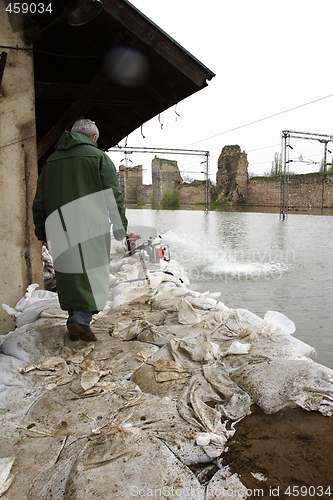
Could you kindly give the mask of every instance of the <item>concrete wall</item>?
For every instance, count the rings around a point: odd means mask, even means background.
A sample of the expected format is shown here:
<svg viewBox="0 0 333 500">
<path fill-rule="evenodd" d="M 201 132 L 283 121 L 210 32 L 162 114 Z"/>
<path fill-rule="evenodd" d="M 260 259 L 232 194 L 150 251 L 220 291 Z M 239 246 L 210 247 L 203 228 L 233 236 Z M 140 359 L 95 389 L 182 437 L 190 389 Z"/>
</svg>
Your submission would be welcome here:
<svg viewBox="0 0 333 500">
<path fill-rule="evenodd" d="M 12 306 L 24 295 L 26 287 L 33 282 L 37 282 L 43 288 L 41 245 L 34 236 L 31 208 L 35 192 L 38 173 L 37 165 L 34 98 L 33 55 L 23 40 L 23 32 L 18 30 L 23 24 L 23 20 L 18 13 L 15 19 L 15 30 L 10 23 L 3 2 L 0 2 L 0 45 L 14 47 L 0 49 L 8 53 L 0 91 L 0 333 L 4 334 L 14 328 L 14 322 L 1 306 L 2 302 Z"/>
</svg>

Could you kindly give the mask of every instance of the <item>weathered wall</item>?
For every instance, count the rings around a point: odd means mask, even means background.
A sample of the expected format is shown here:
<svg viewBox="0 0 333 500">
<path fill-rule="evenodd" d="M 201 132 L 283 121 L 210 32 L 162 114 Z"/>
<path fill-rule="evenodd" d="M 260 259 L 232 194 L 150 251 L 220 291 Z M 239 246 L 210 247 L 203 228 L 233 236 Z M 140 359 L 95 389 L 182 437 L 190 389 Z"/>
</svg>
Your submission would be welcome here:
<svg viewBox="0 0 333 500">
<path fill-rule="evenodd" d="M 218 161 L 217 181 L 216 185 L 217 199 L 221 201 L 227 201 L 230 205 L 280 207 L 281 183 L 280 177 L 260 177 L 248 178 L 248 163 L 246 153 L 241 151 L 240 146 L 224 146 Z M 153 202 L 157 206 L 163 195 L 163 191 L 167 189 L 179 189 L 181 205 L 204 205 L 206 201 L 205 196 L 205 184 L 199 181 L 195 181 L 191 184 L 183 183 L 179 171 L 176 161 L 160 159 L 155 157 L 152 163 L 153 185 L 142 185 L 142 166 L 130 167 L 119 166 L 119 172 L 120 184 L 123 185 L 125 200 L 127 204 L 136 204 L 141 202 L 149 204 Z M 289 175 L 288 180 L 288 207 L 301 209 L 312 208 L 333 208 L 333 175 L 323 175 L 318 173 L 299 175 Z"/>
<path fill-rule="evenodd" d="M 144 185 L 140 186 L 140 189 L 139 202 L 150 204 L 152 200 L 153 195 L 153 191 L 152 184 L 148 185 Z"/>
<path fill-rule="evenodd" d="M 118 175 L 120 184 L 126 203 L 135 204 L 141 201 L 141 189 L 143 180 L 142 177 L 142 165 L 138 165 L 133 167 L 127 167 L 122 164 L 119 168 L 119 173 Z"/>
<path fill-rule="evenodd" d="M 119 165 L 118 177 L 122 192 L 124 197 L 125 203 L 130 205 L 133 204 L 143 203 L 150 204 L 152 199 L 153 193 L 152 185 L 143 185 L 142 165 L 138 165 L 134 167 L 127 167 L 123 165 Z"/>
<path fill-rule="evenodd" d="M 241 151 L 241 148 L 237 145 L 230 145 L 223 148 L 218 160 L 218 169 L 216 177 L 216 181 L 218 188 L 218 198 L 221 200 L 226 200 L 229 204 L 240 205 L 245 204 L 244 196 L 247 188 L 248 174 L 248 163 L 246 153 Z"/>
<path fill-rule="evenodd" d="M 313 173 L 313 174 L 290 176 L 288 184 L 289 200 L 289 206 L 297 208 L 329 208 L 333 207 L 332 186 L 332 176 L 328 176 L 317 173 Z"/>
<path fill-rule="evenodd" d="M 177 161 L 162 159 L 155 157 L 152 162 L 152 177 L 153 181 L 151 185 L 143 185 L 142 180 L 142 166 L 140 165 L 133 167 L 120 166 L 118 176 L 126 204 L 131 204 L 144 203 L 158 205 L 162 198 L 164 190 L 179 190 L 180 196 L 180 205 L 204 205 L 206 201 L 205 196 L 205 184 L 199 181 L 195 181 L 191 184 L 183 183 L 178 167 Z"/>
<path fill-rule="evenodd" d="M 171 190 L 178 189 L 182 181 L 179 170 L 177 165 L 177 161 L 157 158 L 156 155 L 152 162 L 152 185 L 153 195 L 155 202 L 158 207 L 163 195 L 164 190 Z"/>
<path fill-rule="evenodd" d="M 13 319 L 1 308 L 2 302 L 12 306 L 24 295 L 26 287 L 33 282 L 37 282 L 43 289 L 43 279 L 41 253 L 41 246 L 34 234 L 31 207 L 35 192 L 38 173 L 37 167 L 34 96 L 33 55 L 30 47 L 25 44 L 22 31 L 13 30 L 9 22 L 4 3 L 0 2 L 0 45 L 16 47 L 3 49 L 8 55 L 0 90 L 0 333 L 4 334 L 14 327 Z M 19 22 L 23 27 L 23 19 L 16 13 L 16 29 Z"/>
<path fill-rule="evenodd" d="M 291 175 L 288 179 L 288 204 L 290 208 L 333 208 L 333 176 L 329 175 L 324 176 L 319 173 L 301 175 Z M 276 207 L 280 206 L 280 202 L 281 182 L 279 178 L 269 177 L 265 178 L 254 178 L 249 180 L 245 197 L 246 205 L 253 206 L 265 206 Z"/>
<path fill-rule="evenodd" d="M 326 208 L 333 208 L 333 175 L 327 175 L 325 179 L 324 187 L 323 202 L 323 207 Z"/>
<path fill-rule="evenodd" d="M 203 205 L 206 203 L 205 192 L 205 184 L 201 183 L 195 184 L 197 183 L 189 184 L 184 183 L 179 186 L 180 200 L 180 205 Z"/>
<path fill-rule="evenodd" d="M 281 177 L 256 177 L 248 179 L 248 167 L 247 156 L 245 152 L 242 153 L 240 148 L 237 144 L 236 146 L 225 146 L 222 151 L 218 161 L 218 169 L 216 177 L 216 187 L 218 200 L 223 201 L 225 200 L 232 205 L 237 205 L 279 207 L 281 198 Z M 333 176 L 316 173 L 311 174 L 293 175 L 288 175 L 287 180 L 288 206 L 292 208 L 306 209 L 307 208 L 333 208 Z"/>
<path fill-rule="evenodd" d="M 263 178 L 258 178 L 249 179 L 246 190 L 244 193 L 245 200 L 245 204 L 249 206 L 269 206 L 276 207 L 280 206 L 280 189 L 281 183 L 279 178 Z"/>
</svg>

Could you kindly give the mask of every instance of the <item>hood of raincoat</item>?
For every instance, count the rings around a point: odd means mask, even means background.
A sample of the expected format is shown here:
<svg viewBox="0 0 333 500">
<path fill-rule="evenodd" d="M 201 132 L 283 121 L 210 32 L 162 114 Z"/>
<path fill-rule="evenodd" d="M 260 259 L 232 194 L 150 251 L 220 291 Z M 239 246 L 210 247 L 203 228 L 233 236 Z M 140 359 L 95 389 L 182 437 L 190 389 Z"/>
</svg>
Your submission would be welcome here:
<svg viewBox="0 0 333 500">
<path fill-rule="evenodd" d="M 98 148 L 97 142 L 96 142 L 83 134 L 75 132 L 71 132 L 65 131 L 55 145 L 55 148 L 57 151 L 62 150 L 68 150 L 79 145 L 86 144 Z"/>
</svg>

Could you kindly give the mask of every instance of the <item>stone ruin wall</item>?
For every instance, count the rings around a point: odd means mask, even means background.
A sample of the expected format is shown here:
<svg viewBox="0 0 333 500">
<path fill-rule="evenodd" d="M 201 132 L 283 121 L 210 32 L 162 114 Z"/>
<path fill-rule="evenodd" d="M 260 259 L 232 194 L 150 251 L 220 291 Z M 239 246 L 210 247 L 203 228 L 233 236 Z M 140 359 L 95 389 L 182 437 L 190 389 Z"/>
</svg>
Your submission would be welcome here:
<svg viewBox="0 0 333 500">
<path fill-rule="evenodd" d="M 279 177 L 255 177 L 250 179 L 246 176 L 248 167 L 247 156 L 245 152 L 241 153 L 240 146 L 235 146 L 225 146 L 222 150 L 218 163 L 217 182 L 217 198 L 221 201 L 226 201 L 231 205 L 255 206 L 268 207 L 280 207 L 281 181 Z M 309 208 L 333 208 L 333 175 L 323 175 L 319 173 L 311 173 L 313 174 L 288 175 L 288 204 L 290 208 L 306 209 Z"/>
<path fill-rule="evenodd" d="M 144 185 L 140 186 L 139 196 L 138 199 L 137 203 L 141 203 L 150 204 L 153 196 L 153 193 L 152 184 L 148 185 Z"/>
<path fill-rule="evenodd" d="M 142 169 L 142 165 L 128 168 L 122 164 L 119 168 L 118 178 L 120 186 L 126 203 L 131 204 L 135 204 L 139 202 L 140 198 L 140 194 L 141 188 L 143 184 Z"/>
<path fill-rule="evenodd" d="M 280 207 L 280 188 L 281 184 L 279 178 L 254 178 L 249 180 L 246 190 L 245 197 L 245 204 L 249 206 L 257 206 Z"/>
<path fill-rule="evenodd" d="M 324 197 L 324 207 L 329 208 L 333 208 L 333 175 L 327 175 L 326 178 L 325 182 Z"/>
<path fill-rule="evenodd" d="M 289 207 L 306 208 L 333 208 L 333 176 L 329 175 L 325 175 L 318 173 L 312 173 L 314 174 L 301 175 L 296 177 L 290 177 L 289 182 L 290 185 L 289 190 Z"/>
<path fill-rule="evenodd" d="M 235 145 L 236 146 L 225 146 L 222 151 L 218 160 L 218 169 L 216 177 L 216 183 L 218 195 L 218 200 L 222 201 L 226 201 L 232 205 L 244 205 L 248 179 L 248 167 L 247 156 L 245 152 L 242 152 L 239 146 Z"/>
<path fill-rule="evenodd" d="M 180 200 L 180 205 L 205 205 L 205 183 L 195 184 L 191 185 L 191 184 L 184 183 L 179 186 Z"/>
<path fill-rule="evenodd" d="M 329 175 L 324 176 L 319 173 L 314 173 L 305 175 L 289 176 L 288 187 L 288 204 L 290 208 L 306 209 L 309 208 L 333 208 L 333 176 Z M 254 178 L 249 180 L 246 196 L 246 204 L 249 206 L 261 206 L 276 207 L 280 206 L 280 200 L 281 184 L 279 178 Z"/>
<path fill-rule="evenodd" d="M 151 204 L 153 201 L 157 203 L 161 201 L 164 191 L 178 189 L 180 194 L 180 205 L 205 205 L 205 183 L 190 184 L 184 183 L 180 174 L 177 161 L 157 158 L 156 155 L 152 162 L 152 184 L 148 185 L 143 185 L 142 164 L 135 167 L 127 167 L 123 165 L 120 166 L 118 175 L 119 181 L 124 197 L 126 203 L 130 205 L 141 203 Z"/>
<path fill-rule="evenodd" d="M 240 146 L 224 146 L 218 161 L 218 169 L 216 177 L 216 185 L 217 199 L 222 202 L 227 201 L 230 205 L 237 206 L 280 207 L 281 182 L 279 177 L 260 177 L 248 178 L 248 163 L 246 153 L 241 151 Z M 180 194 L 180 202 L 181 206 L 190 205 L 205 205 L 205 183 L 197 183 L 187 184 L 182 181 L 176 161 L 160 159 L 155 157 L 152 162 L 152 185 L 144 185 L 142 177 L 142 165 L 131 167 L 119 166 L 119 179 L 124 195 L 127 204 L 152 203 L 153 198 L 155 202 L 161 201 L 164 189 L 178 189 Z M 314 173 L 303 175 L 290 175 L 288 181 L 288 204 L 290 208 L 302 209 L 313 208 L 333 208 L 333 176 Z"/>
<path fill-rule="evenodd" d="M 174 190 L 179 188 L 183 181 L 178 168 L 177 161 L 159 158 L 155 157 L 152 161 L 152 193 L 154 201 L 158 206 L 161 201 L 163 196 L 163 192 L 167 190 Z"/>
</svg>

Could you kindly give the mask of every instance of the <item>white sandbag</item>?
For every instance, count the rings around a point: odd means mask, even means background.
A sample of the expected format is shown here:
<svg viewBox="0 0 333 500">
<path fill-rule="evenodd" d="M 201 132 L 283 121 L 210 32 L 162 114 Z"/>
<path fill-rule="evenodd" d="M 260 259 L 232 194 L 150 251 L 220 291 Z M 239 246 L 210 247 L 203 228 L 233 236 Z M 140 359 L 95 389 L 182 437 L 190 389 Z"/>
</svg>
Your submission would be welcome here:
<svg viewBox="0 0 333 500">
<path fill-rule="evenodd" d="M 26 290 L 27 290 L 23 298 L 19 300 L 15 307 L 16 310 L 21 312 L 25 310 L 26 308 L 31 307 L 33 303 L 39 300 L 46 299 L 52 299 L 57 297 L 57 294 L 54 292 L 46 290 L 36 290 L 40 285 L 35 283 L 28 286 Z"/>
<path fill-rule="evenodd" d="M 89 442 L 85 450 L 81 452 L 68 477 L 65 496 L 74 500 L 79 500 L 83 498 L 114 498 L 125 499 L 137 496 L 142 497 L 151 497 L 158 495 L 170 496 L 172 493 L 185 500 L 205 500 L 204 490 L 189 468 L 182 464 L 169 449 L 159 440 L 148 435 L 138 428 L 130 427 L 120 427 L 108 436 L 101 436 L 100 441 Z M 195 490 L 197 494 L 193 497 Z M 49 475 L 52 476 L 52 469 Z"/>
<path fill-rule="evenodd" d="M 15 457 L 10 457 L 6 458 L 0 458 L 0 496 L 2 496 L 9 488 L 14 478 L 14 477 L 11 473 L 11 469 L 13 464 L 15 460 Z"/>
<path fill-rule="evenodd" d="M 180 324 L 188 325 L 189 324 L 193 324 L 197 323 L 201 321 L 201 317 L 200 316 L 186 299 L 180 299 L 179 303 L 178 304 L 178 320 Z"/>
<path fill-rule="evenodd" d="M 124 282 L 111 289 L 110 297 L 112 300 L 112 309 L 116 310 L 121 308 L 125 305 L 137 300 L 146 295 L 148 299 L 151 292 L 149 289 L 147 280 L 130 283 Z"/>
<path fill-rule="evenodd" d="M 197 309 L 209 310 L 216 307 L 217 301 L 217 300 L 211 297 L 209 297 L 205 295 L 202 295 L 198 297 L 186 297 L 187 301 L 194 307 L 199 308 Z"/>
<path fill-rule="evenodd" d="M 163 270 L 168 272 L 172 274 L 177 280 L 179 286 L 188 286 L 190 282 L 190 281 L 186 272 L 182 266 L 176 261 L 171 259 L 171 260 L 167 262 L 166 261 L 162 261 L 161 260 L 160 265 Z"/>
<path fill-rule="evenodd" d="M 57 293 L 45 290 L 41 290 L 35 291 L 39 284 L 32 284 L 27 287 L 27 291 L 23 298 L 19 300 L 14 309 L 4 304 L 2 304 L 3 309 L 9 314 L 16 318 L 16 326 L 19 328 L 27 324 L 34 322 L 40 316 L 41 312 L 48 308 L 50 308 L 59 305 Z"/>
<path fill-rule="evenodd" d="M 26 304 L 23 311 L 17 316 L 16 324 L 18 328 L 27 324 L 32 323 L 38 319 L 41 314 L 45 309 L 52 308 L 58 304 L 58 297 L 55 293 L 53 298 L 43 298 L 39 299 L 35 297 L 32 297 L 31 302 Z"/>
<path fill-rule="evenodd" d="M 159 279 L 162 274 L 159 270 L 154 279 L 120 284 L 111 288 L 107 309 L 95 317 L 92 327 L 99 340 L 95 343 L 72 342 L 66 333 L 65 318 L 58 318 L 56 308 L 44 309 L 47 319 L 41 318 L 6 335 L 2 343 L 0 388 L 1 408 L 10 408 L 11 414 L 4 412 L 1 418 L 4 435 L 9 436 L 2 456 L 11 457 L 20 454 L 15 462 L 16 480 L 10 486 L 11 497 L 44 500 L 51 494 L 53 500 L 91 498 L 170 497 L 200 500 L 224 498 L 246 499 L 246 490 L 236 474 L 231 475 L 227 468 L 218 469 L 208 484 L 202 485 L 192 471 L 199 463 L 208 468 L 213 462 L 220 468 L 229 439 L 235 432 L 234 424 L 249 413 L 254 400 L 265 413 L 273 413 L 287 407 L 296 406 L 333 416 L 333 371 L 309 360 L 312 348 L 293 337 L 293 322 L 276 312 L 268 312 L 264 320 L 244 309 L 230 309 L 222 303 L 215 303 L 217 296 L 194 292 L 172 281 Z M 22 315 L 32 306 L 54 299 L 40 297 L 33 284 L 14 314 Z M 125 273 L 131 273 L 132 259 L 121 261 Z"/>
<path fill-rule="evenodd" d="M 306 356 L 304 357 L 309 357 L 313 356 L 316 357 L 316 350 L 311 346 L 300 340 L 296 338 L 292 335 L 284 335 L 282 337 L 289 341 L 294 346 L 295 350 L 299 357 Z"/>
<path fill-rule="evenodd" d="M 264 321 L 263 330 L 266 333 L 277 335 L 289 335 L 295 333 L 296 329 L 294 322 L 282 313 L 275 311 L 267 311 L 264 317 Z"/>
<path fill-rule="evenodd" d="M 255 403 L 267 414 L 272 414 L 284 409 L 299 406 L 312 411 L 325 411 L 325 415 L 333 416 L 333 371 L 308 359 L 278 359 L 270 362 L 264 362 L 243 366 L 230 374 L 232 380 L 250 394 Z"/>
<path fill-rule="evenodd" d="M 228 465 L 217 471 L 217 472 L 210 481 L 206 488 L 206 493 L 205 500 L 213 500 L 225 498 L 236 500 L 245 500 L 250 497 L 248 494 L 249 490 L 243 484 L 239 478 L 237 474 L 231 474 Z"/>
<path fill-rule="evenodd" d="M 234 341 L 233 341 L 231 345 L 228 349 L 227 352 L 227 354 L 233 354 L 237 355 L 246 354 L 248 353 L 251 347 L 251 344 L 249 343 L 244 343 L 236 340 Z"/>
</svg>

